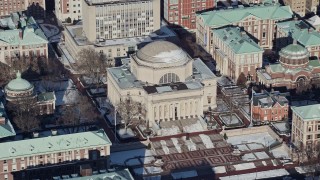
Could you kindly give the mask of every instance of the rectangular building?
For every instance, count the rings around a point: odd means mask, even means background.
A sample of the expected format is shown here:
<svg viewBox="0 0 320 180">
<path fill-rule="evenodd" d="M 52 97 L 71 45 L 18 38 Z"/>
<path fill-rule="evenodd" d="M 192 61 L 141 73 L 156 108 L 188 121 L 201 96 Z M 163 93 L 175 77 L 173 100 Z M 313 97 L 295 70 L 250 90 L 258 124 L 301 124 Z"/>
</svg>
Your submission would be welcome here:
<svg viewBox="0 0 320 180">
<path fill-rule="evenodd" d="M 242 72 L 248 81 L 253 80 L 253 77 L 256 77 L 256 69 L 262 67 L 262 59 L 263 49 L 256 43 L 243 31 L 241 31 L 239 27 L 226 27 L 228 28 L 214 29 L 212 35 L 212 47 L 209 52 L 212 54 L 217 63 L 216 69 L 220 71 L 221 74 L 228 76 L 236 82 Z"/>
<path fill-rule="evenodd" d="M 55 0 L 55 14 L 58 19 L 63 22 L 66 22 L 69 17 L 71 21 L 76 20 L 82 19 L 82 0 Z"/>
<path fill-rule="evenodd" d="M 299 16 L 304 17 L 306 12 L 306 0 L 283 0 L 283 3 L 286 5 L 290 6 L 293 12 L 294 12 L 299 15 Z"/>
<path fill-rule="evenodd" d="M 125 38 L 144 36 L 147 36 L 153 32 L 160 29 L 160 0 L 130 0 L 121 1 L 99 0 L 84 0 L 82 4 L 82 12 L 87 12 L 82 15 L 83 23 L 83 31 L 89 42 L 104 41 L 102 40 Z"/>
<path fill-rule="evenodd" d="M 320 104 L 313 104 L 315 105 L 297 106 L 293 106 L 291 107 L 292 111 L 292 126 L 291 141 L 294 145 L 300 149 L 308 149 L 316 147 L 320 139 Z"/>
<path fill-rule="evenodd" d="M 48 58 L 48 41 L 43 32 L 39 27 L 35 20 L 31 17 L 26 17 L 23 15 L 17 13 L 13 13 L 10 17 L 0 19 L 0 61 L 6 63 L 10 64 L 13 58 L 30 57 L 43 57 Z"/>
<path fill-rule="evenodd" d="M 224 9 L 205 12 L 197 14 L 197 18 L 196 22 L 197 24 L 196 39 L 198 44 L 200 44 L 203 48 L 209 52 L 210 48 L 213 48 L 213 40 L 212 38 L 213 34 L 212 30 L 226 26 L 236 26 L 243 27 L 244 31 L 245 31 L 257 40 L 259 45 L 263 48 L 268 49 L 272 49 L 276 31 L 276 22 L 286 20 L 292 18 L 293 14 L 289 6 L 281 6 L 277 4 L 267 4 L 263 5 L 257 5 L 250 7 L 244 7 L 224 10 Z"/>
<path fill-rule="evenodd" d="M 286 97 L 288 93 L 281 93 L 277 91 L 273 92 L 270 92 L 264 91 L 260 93 L 254 93 L 252 99 L 252 113 L 253 119 L 257 122 L 270 122 L 286 120 L 288 117 L 289 106 L 289 102 Z"/>
<path fill-rule="evenodd" d="M 109 156 L 111 143 L 109 139 L 103 130 L 78 133 L 45 137 L 41 138 L 36 138 L 24 140 L 0 143 L 1 148 L 0 151 L 0 179 L 7 180 L 13 180 L 13 176 L 12 173 L 26 169 L 33 169 L 42 166 L 48 166 L 69 161 L 91 160 L 95 160 Z"/>
<path fill-rule="evenodd" d="M 41 18 L 42 17 L 45 15 L 45 0 L 0 0 L 0 17 L 7 16 L 8 16 L 12 13 L 20 12 L 23 11 L 27 11 L 28 15 Z"/>
<path fill-rule="evenodd" d="M 213 8 L 215 4 L 214 0 L 183 0 L 164 0 L 162 1 L 163 5 L 163 18 L 168 22 L 171 24 L 179 25 L 185 28 L 192 29 L 196 29 L 196 12 L 204 10 Z"/>
</svg>

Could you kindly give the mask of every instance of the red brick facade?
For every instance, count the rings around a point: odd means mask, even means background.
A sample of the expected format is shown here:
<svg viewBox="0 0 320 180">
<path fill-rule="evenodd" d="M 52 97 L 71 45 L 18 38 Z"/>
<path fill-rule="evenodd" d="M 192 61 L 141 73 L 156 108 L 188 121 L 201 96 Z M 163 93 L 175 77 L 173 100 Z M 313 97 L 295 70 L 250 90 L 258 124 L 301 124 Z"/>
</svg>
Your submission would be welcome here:
<svg viewBox="0 0 320 180">
<path fill-rule="evenodd" d="M 278 103 L 271 107 L 264 108 L 260 106 L 253 106 L 252 110 L 253 114 L 253 119 L 260 121 L 280 121 L 287 118 L 288 116 L 289 105 L 286 105 L 282 106 Z"/>
</svg>

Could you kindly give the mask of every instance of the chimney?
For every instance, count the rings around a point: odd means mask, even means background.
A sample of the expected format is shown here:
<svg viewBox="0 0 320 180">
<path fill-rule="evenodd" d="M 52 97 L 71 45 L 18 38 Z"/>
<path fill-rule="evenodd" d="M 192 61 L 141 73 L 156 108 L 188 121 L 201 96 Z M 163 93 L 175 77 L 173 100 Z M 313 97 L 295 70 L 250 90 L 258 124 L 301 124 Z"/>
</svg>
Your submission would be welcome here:
<svg viewBox="0 0 320 180">
<path fill-rule="evenodd" d="M 246 34 L 246 32 L 245 31 L 241 31 L 241 36 L 245 36 Z"/>
<path fill-rule="evenodd" d="M 19 36 L 22 41 L 23 38 L 23 30 L 20 29 L 19 32 Z"/>
<path fill-rule="evenodd" d="M 314 30 L 310 27 L 309 29 L 308 27 L 308 33 L 314 32 L 312 31 Z"/>
<path fill-rule="evenodd" d="M 297 40 L 295 38 L 293 41 L 294 46 L 295 45 L 297 44 Z"/>
<path fill-rule="evenodd" d="M 0 125 L 5 125 L 6 124 L 5 117 L 0 117 Z"/>
</svg>

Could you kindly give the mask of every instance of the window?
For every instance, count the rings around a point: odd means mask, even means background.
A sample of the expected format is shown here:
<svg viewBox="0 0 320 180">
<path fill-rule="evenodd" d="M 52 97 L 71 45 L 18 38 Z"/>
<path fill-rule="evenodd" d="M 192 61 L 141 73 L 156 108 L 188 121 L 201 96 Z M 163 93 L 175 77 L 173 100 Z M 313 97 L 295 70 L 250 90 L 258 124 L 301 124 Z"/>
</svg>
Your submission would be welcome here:
<svg viewBox="0 0 320 180">
<path fill-rule="evenodd" d="M 159 83 L 162 84 L 175 82 L 179 82 L 180 80 L 178 76 L 174 73 L 168 73 L 164 75 L 160 78 L 160 79 Z"/>
<path fill-rule="evenodd" d="M 264 32 L 263 31 L 262 37 L 265 38 L 266 37 L 266 33 Z"/>
<path fill-rule="evenodd" d="M 320 134 L 317 134 L 317 138 L 320 139 Z"/>
<path fill-rule="evenodd" d="M 7 160 L 2 161 L 4 162 L 5 165 L 7 162 Z"/>
<path fill-rule="evenodd" d="M 308 135 L 307 138 L 309 141 L 311 139 L 311 135 Z"/>
<path fill-rule="evenodd" d="M 318 130 L 320 130 L 320 125 L 318 125 Z"/>
<path fill-rule="evenodd" d="M 309 132 L 313 130 L 312 129 L 310 126 L 308 129 Z"/>
</svg>

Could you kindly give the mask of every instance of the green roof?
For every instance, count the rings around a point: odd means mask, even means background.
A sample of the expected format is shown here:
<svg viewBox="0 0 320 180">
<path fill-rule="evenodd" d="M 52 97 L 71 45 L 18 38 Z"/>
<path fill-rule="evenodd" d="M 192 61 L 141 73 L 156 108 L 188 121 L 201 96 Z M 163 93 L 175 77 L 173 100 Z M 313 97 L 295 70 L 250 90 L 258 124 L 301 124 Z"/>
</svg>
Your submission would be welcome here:
<svg viewBox="0 0 320 180">
<path fill-rule="evenodd" d="M 235 54 L 251 53 L 258 52 L 263 52 L 263 49 L 256 43 L 247 35 L 246 34 L 244 35 L 242 34 L 239 27 L 225 27 L 227 28 L 217 29 L 213 30 L 213 33 L 219 38 L 227 44 Z"/>
<path fill-rule="evenodd" d="M 219 27 L 227 25 L 231 25 L 240 21 L 250 16 L 256 17 L 258 19 L 265 20 L 269 19 L 276 20 L 283 20 L 292 18 L 293 14 L 292 10 L 291 10 L 290 6 L 280 6 L 277 4 L 272 4 L 274 5 L 263 6 L 265 5 L 249 7 L 232 9 L 223 10 L 219 10 L 209 11 L 198 14 L 196 15 L 201 17 L 206 25 L 209 26 L 215 27 Z"/>
<path fill-rule="evenodd" d="M 289 36 L 296 40 L 301 44 L 306 47 L 312 46 L 316 46 L 320 45 L 320 33 L 313 29 L 310 25 L 305 22 L 301 20 L 297 21 L 289 21 L 285 22 L 277 23 L 278 31 L 280 31 L 284 32 Z"/>
<path fill-rule="evenodd" d="M 39 102 L 47 101 L 54 100 L 55 102 L 56 98 L 54 92 L 44 92 L 46 93 L 42 93 L 37 96 L 39 97 L 37 97 Z"/>
<path fill-rule="evenodd" d="M 64 152 L 79 149 L 98 147 L 109 145 L 112 145 L 108 137 L 103 130 L 97 130 L 99 131 L 94 131 L 77 133 L 64 135 L 51 136 L 47 137 L 30 139 L 26 140 L 15 141 L 0 143 L 0 159 L 2 160 L 21 157 L 26 157 L 36 155 Z"/>
<path fill-rule="evenodd" d="M 74 180 L 110 180 L 114 179 L 127 180 L 134 180 L 134 179 L 128 169 L 123 169 L 125 170 L 118 170 L 114 172 L 105 173 L 101 174 L 99 174 L 88 176 L 72 178 L 70 179 Z M 120 178 L 117 178 L 118 177 Z"/>
<path fill-rule="evenodd" d="M 5 89 L 7 89 L 13 91 L 23 91 L 28 90 L 34 87 L 32 86 L 34 85 L 30 84 L 27 80 L 21 78 L 21 73 L 18 71 L 16 75 L 16 79 L 11 80 L 6 86 Z"/>
<path fill-rule="evenodd" d="M 309 53 L 307 49 L 304 47 L 298 44 L 291 44 L 281 49 L 281 51 L 282 51 L 288 54 L 295 54 L 299 52 L 302 53 L 307 53 L 307 54 Z"/>
<path fill-rule="evenodd" d="M 11 136 L 15 136 L 16 134 L 14 129 L 10 121 L 7 117 L 3 103 L 0 100 L 0 117 L 5 117 L 5 124 L 1 125 L 0 126 L 0 138 L 10 137 Z"/>
<path fill-rule="evenodd" d="M 319 120 L 320 122 L 320 104 L 313 104 L 315 105 L 298 106 L 292 106 L 291 108 L 294 113 L 304 120 Z"/>
</svg>

